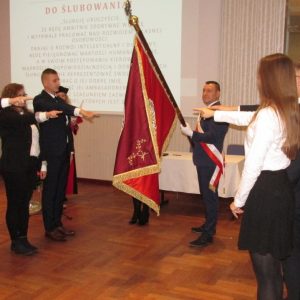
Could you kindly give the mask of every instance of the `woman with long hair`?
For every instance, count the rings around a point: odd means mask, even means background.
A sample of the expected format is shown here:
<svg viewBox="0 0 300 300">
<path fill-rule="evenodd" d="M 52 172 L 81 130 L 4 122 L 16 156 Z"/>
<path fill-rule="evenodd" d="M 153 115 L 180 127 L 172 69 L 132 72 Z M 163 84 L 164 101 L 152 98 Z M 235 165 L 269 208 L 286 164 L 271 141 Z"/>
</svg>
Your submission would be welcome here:
<svg viewBox="0 0 300 300">
<path fill-rule="evenodd" d="M 282 260 L 287 258 L 291 252 L 293 244 L 294 195 L 293 187 L 288 178 L 286 170 L 291 160 L 295 159 L 300 147 L 300 118 L 294 66 L 290 58 L 283 54 L 273 54 L 260 59 L 257 76 L 257 83 L 260 99 L 260 108 L 255 112 L 213 111 L 205 109 L 200 109 L 203 118 L 208 118 L 214 116 L 214 120 L 218 122 L 225 122 L 242 126 L 248 126 L 245 142 L 245 164 L 239 188 L 237 193 L 230 207 L 235 217 L 243 213 L 238 244 L 239 249 L 249 251 L 258 286 L 257 299 L 262 300 L 282 300 L 283 282 L 281 266 Z"/>
<path fill-rule="evenodd" d="M 59 112 L 55 111 L 33 114 L 25 107 L 20 107 L 13 105 L 0 110 L 0 134 L 2 142 L 2 155 L 0 161 L 0 168 L 4 181 L 6 191 L 7 201 L 6 222 L 11 240 L 11 249 L 14 253 L 24 255 L 31 255 L 37 252 L 37 248 L 30 243 L 27 238 L 29 215 L 29 203 L 36 183 L 37 173 L 40 163 L 39 158 L 40 154 L 39 139 L 39 132 L 36 123 L 45 121 L 49 118 L 55 118 Z M 1 94 L 1 98 L 11 98 L 25 95 L 24 85 L 12 83 L 5 86 Z M 46 163 L 44 162 L 41 169 L 41 179 L 44 179 L 46 175 Z"/>
</svg>

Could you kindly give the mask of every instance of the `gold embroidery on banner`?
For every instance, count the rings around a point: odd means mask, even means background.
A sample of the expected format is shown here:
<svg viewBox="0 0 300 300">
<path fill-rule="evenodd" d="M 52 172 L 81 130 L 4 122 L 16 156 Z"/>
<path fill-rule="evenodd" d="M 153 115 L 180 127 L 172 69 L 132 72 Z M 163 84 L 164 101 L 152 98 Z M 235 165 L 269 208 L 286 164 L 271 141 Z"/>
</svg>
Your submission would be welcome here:
<svg viewBox="0 0 300 300">
<path fill-rule="evenodd" d="M 156 131 L 152 125 L 153 123 L 154 125 L 155 120 L 153 120 L 153 114 L 151 114 L 151 111 L 149 99 L 146 87 L 145 78 L 143 68 L 142 58 L 137 44 L 137 39 L 135 39 L 135 48 L 136 50 L 138 63 L 140 76 L 142 86 L 142 90 L 144 99 L 146 113 L 147 115 L 148 123 L 150 131 L 152 143 L 154 147 L 154 150 L 157 163 L 160 165 L 160 160 L 156 135 Z"/>
<path fill-rule="evenodd" d="M 151 208 L 159 215 L 160 206 L 151 199 L 141 193 L 133 188 L 124 183 L 124 181 L 136 178 L 153 174 L 160 172 L 160 159 L 156 135 L 157 129 L 155 112 L 154 105 L 152 100 L 148 98 L 148 94 L 146 88 L 144 73 L 143 68 L 143 64 L 140 51 L 137 42 L 138 38 L 136 35 L 135 40 L 135 48 L 137 55 L 139 69 L 145 106 L 151 137 L 157 163 L 149 166 L 133 170 L 113 176 L 113 186 L 137 199 L 141 201 L 147 205 Z M 177 118 L 175 117 L 172 125 L 162 147 L 162 153 L 166 150 L 169 143 L 177 122 Z M 164 90 L 167 97 L 171 104 L 170 96 L 169 96 L 156 71 L 142 43 L 140 42 L 141 45 L 156 76 Z M 141 157 L 140 155 L 135 157 Z M 144 158 L 146 157 L 142 156 Z"/>
<path fill-rule="evenodd" d="M 154 73 L 155 74 L 157 79 L 160 83 L 163 88 L 168 99 L 172 106 L 174 106 L 173 105 L 169 95 L 156 71 L 156 70 L 150 58 L 149 57 L 147 52 L 142 43 L 137 35 L 135 37 L 135 47 L 138 55 L 139 67 L 140 65 L 141 57 L 137 44 L 137 40 L 139 40 L 140 44 L 144 51 L 144 52 L 146 55 Z M 161 153 L 165 152 L 170 142 L 170 140 L 175 129 L 177 124 L 177 118 L 175 117 L 173 121 L 173 123 L 166 138 L 162 147 L 162 151 Z M 144 88 L 146 92 L 145 84 L 144 73 L 143 72 L 139 72 L 141 73 L 141 79 L 144 80 L 143 82 L 142 80 L 143 91 L 144 93 Z M 157 159 L 159 166 L 160 164 L 160 158 L 158 155 Z M 174 110 L 176 110 L 174 107 Z"/>
<path fill-rule="evenodd" d="M 146 141 L 146 139 L 140 139 L 136 141 L 136 147 L 135 147 L 137 151 L 136 153 L 132 153 L 128 158 L 129 163 L 132 167 L 134 165 L 134 161 L 136 158 L 140 158 L 143 161 L 145 161 L 145 156 L 150 154 L 148 153 L 150 152 L 144 152 L 142 149 L 142 143 L 143 145 Z"/>
<path fill-rule="evenodd" d="M 152 127 L 154 128 L 155 136 L 157 131 L 156 118 L 155 109 L 153 101 L 149 98 L 148 101 L 149 99 L 150 116 L 151 114 L 152 122 Z"/>
<path fill-rule="evenodd" d="M 128 180 L 143 176 L 159 173 L 159 168 L 157 164 L 149 166 L 133 170 L 113 176 L 113 182 L 125 181 Z"/>
<path fill-rule="evenodd" d="M 127 185 L 123 182 L 113 182 L 113 186 L 139 200 L 144 203 L 152 209 L 157 213 L 157 216 L 159 216 L 160 208 L 160 206 L 151 199 L 144 195 L 139 192 L 131 187 Z"/>
</svg>

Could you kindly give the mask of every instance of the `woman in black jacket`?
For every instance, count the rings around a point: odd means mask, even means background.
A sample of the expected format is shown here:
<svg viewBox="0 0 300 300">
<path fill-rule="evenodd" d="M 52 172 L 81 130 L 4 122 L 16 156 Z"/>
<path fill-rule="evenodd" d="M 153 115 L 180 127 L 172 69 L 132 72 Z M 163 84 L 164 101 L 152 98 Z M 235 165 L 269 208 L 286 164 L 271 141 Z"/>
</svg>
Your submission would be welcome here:
<svg viewBox="0 0 300 300">
<path fill-rule="evenodd" d="M 39 132 L 37 126 L 37 122 L 42 122 L 50 118 L 56 117 L 59 112 L 55 111 L 44 113 L 40 113 L 34 114 L 25 107 L 19 107 L 11 105 L 5 108 L 0 111 L 0 134 L 2 141 L 2 155 L 0 161 L 0 165 L 1 173 L 3 177 L 6 191 L 7 201 L 6 222 L 11 240 L 11 250 L 17 254 L 27 255 L 31 255 L 37 252 L 37 248 L 30 243 L 27 238 L 29 215 L 29 203 L 36 183 L 37 175 L 40 164 L 39 158 L 40 154 L 39 139 Z M 5 86 L 2 92 L 1 98 L 9 98 L 25 95 L 24 87 L 20 84 L 12 83 Z M 43 162 L 40 174 L 42 180 L 46 175 L 46 162 Z"/>
</svg>

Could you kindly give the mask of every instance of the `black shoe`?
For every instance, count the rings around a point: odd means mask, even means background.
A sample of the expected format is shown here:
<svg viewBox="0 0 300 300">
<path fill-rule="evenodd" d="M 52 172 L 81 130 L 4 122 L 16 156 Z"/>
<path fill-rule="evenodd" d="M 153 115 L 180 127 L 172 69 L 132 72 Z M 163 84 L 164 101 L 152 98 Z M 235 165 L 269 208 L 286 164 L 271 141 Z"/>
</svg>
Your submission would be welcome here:
<svg viewBox="0 0 300 300">
<path fill-rule="evenodd" d="M 149 207 L 145 204 L 143 204 L 143 206 L 141 214 L 139 220 L 139 225 L 144 226 L 142 225 L 146 225 L 149 221 Z"/>
<path fill-rule="evenodd" d="M 13 240 L 11 244 L 11 251 L 17 254 L 22 255 L 28 256 L 32 255 L 36 253 L 36 250 L 34 250 L 26 246 L 25 245 L 23 242 L 18 239 L 14 240 Z"/>
<path fill-rule="evenodd" d="M 136 224 L 138 220 L 137 215 L 136 217 L 135 213 L 129 221 L 129 224 Z"/>
<path fill-rule="evenodd" d="M 39 250 L 38 249 L 37 247 L 33 245 L 29 242 L 27 237 L 25 236 L 23 237 L 21 237 L 19 238 L 22 243 L 27 247 L 30 249 L 31 249 L 35 251 Z"/>
<path fill-rule="evenodd" d="M 55 229 L 60 233 L 65 236 L 73 236 L 75 235 L 75 231 L 73 230 L 67 229 L 63 226 L 60 226 Z"/>
<path fill-rule="evenodd" d="M 134 198 L 132 198 L 133 202 L 133 213 L 132 217 L 129 222 L 129 224 L 135 224 L 140 220 L 141 212 L 141 202 L 138 200 Z"/>
<path fill-rule="evenodd" d="M 147 224 L 148 224 L 149 220 L 150 219 L 140 219 L 138 223 L 138 225 L 143 226 Z"/>
<path fill-rule="evenodd" d="M 191 242 L 190 241 L 190 246 L 193 247 L 197 247 L 199 248 L 207 246 L 213 242 L 213 237 L 207 234 L 203 233 L 202 234 L 198 239 L 197 239 Z"/>
<path fill-rule="evenodd" d="M 63 242 L 67 241 L 66 240 L 66 236 L 61 233 L 56 229 L 52 231 L 46 231 L 45 234 L 46 237 L 54 241 Z"/>
<path fill-rule="evenodd" d="M 193 227 L 191 228 L 192 232 L 200 234 L 201 233 L 205 232 L 204 226 L 205 226 L 204 224 L 199 227 Z M 216 230 L 214 230 L 213 233 L 214 236 L 216 234 Z"/>
<path fill-rule="evenodd" d="M 197 233 L 202 233 L 204 230 L 204 224 L 199 227 L 193 227 L 192 226 L 191 231 Z"/>
</svg>

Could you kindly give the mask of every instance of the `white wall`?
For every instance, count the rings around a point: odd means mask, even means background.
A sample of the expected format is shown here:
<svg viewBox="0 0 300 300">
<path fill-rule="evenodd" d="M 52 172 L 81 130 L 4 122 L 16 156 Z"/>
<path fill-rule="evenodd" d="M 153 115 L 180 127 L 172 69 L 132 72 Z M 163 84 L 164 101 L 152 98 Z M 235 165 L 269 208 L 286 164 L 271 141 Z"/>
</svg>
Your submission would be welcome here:
<svg viewBox="0 0 300 300">
<path fill-rule="evenodd" d="M 0 23 L 1 27 L 0 34 L 0 64 L 1 68 L 0 75 L 0 89 L 2 92 L 2 87 L 7 83 L 10 81 L 10 51 L 9 28 L 9 1 L 7 0 L 3 0 L 5 1 L 0 1 Z"/>
<path fill-rule="evenodd" d="M 255 83 L 255 73 L 259 58 L 266 54 L 283 50 L 284 38 L 285 0 L 184 0 L 186 4 L 183 16 L 183 22 L 190 25 L 190 30 L 183 32 L 183 62 L 182 75 L 184 79 L 182 85 L 182 103 L 184 107 L 183 111 L 185 115 L 190 115 L 191 108 L 200 104 L 202 85 L 205 80 L 220 80 L 222 88 L 222 98 L 226 104 L 255 103 L 257 98 Z M 104 115 L 92 123 L 84 122 L 80 127 L 79 134 L 75 137 L 78 177 L 107 180 L 111 180 L 117 143 L 119 137 L 122 119 L 122 115 Z M 1 66 L 0 83 L 1 87 L 8 82 L 10 77 L 9 54 L 8 0 L 2 0 L 0 4 L 0 60 Z M 174 150 L 189 151 L 189 145 L 186 138 L 182 136 L 177 128 L 171 141 L 169 149 Z M 243 135 L 232 129 L 227 138 L 227 143 L 242 143 Z M 193 118 L 188 117 L 187 121 L 193 124 Z"/>
<path fill-rule="evenodd" d="M 285 16 L 286 0 L 223 0 L 222 5 L 222 20 L 221 24 L 222 30 L 222 34 L 220 60 L 220 80 L 223 87 L 222 96 L 225 104 L 234 105 L 243 104 L 258 104 L 258 96 L 256 86 L 256 72 L 259 59 L 266 55 L 277 52 L 283 52 L 284 46 L 284 38 Z M 242 144 L 244 139 L 244 131 L 230 129 L 226 139 L 226 144 L 231 143 Z"/>
<path fill-rule="evenodd" d="M 181 97 L 181 109 L 184 116 L 192 116 L 192 108 L 197 107 L 202 104 L 201 97 L 203 84 L 209 80 L 213 80 L 218 81 L 220 76 L 219 72 L 220 58 L 221 26 L 221 0 L 215 0 L 211 1 L 205 0 L 184 0 L 183 12 L 182 57 L 182 74 Z"/>
</svg>

